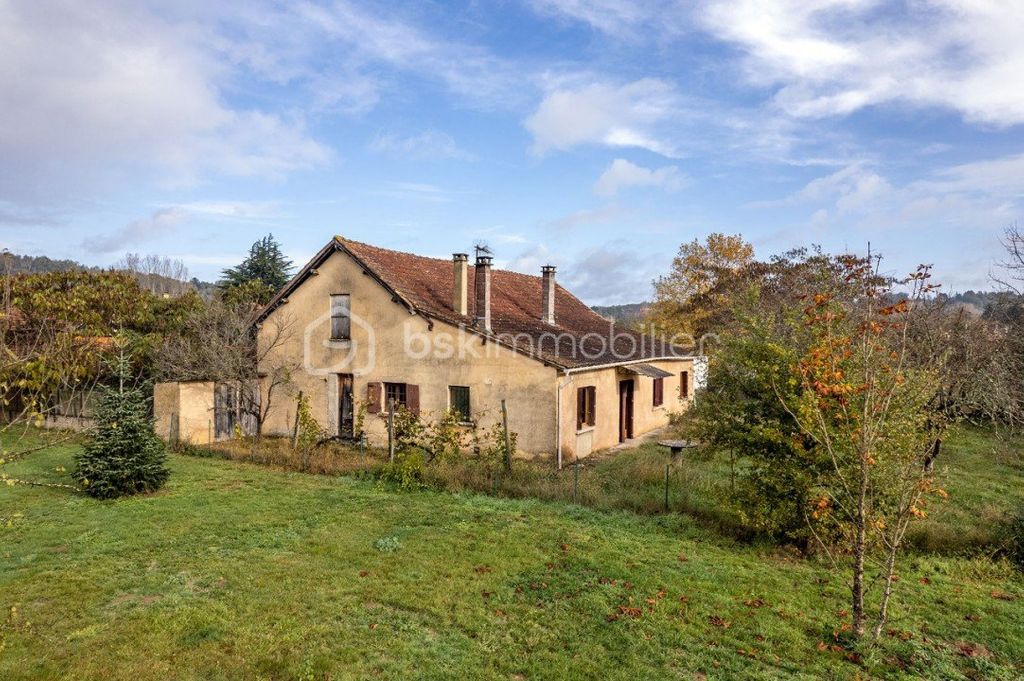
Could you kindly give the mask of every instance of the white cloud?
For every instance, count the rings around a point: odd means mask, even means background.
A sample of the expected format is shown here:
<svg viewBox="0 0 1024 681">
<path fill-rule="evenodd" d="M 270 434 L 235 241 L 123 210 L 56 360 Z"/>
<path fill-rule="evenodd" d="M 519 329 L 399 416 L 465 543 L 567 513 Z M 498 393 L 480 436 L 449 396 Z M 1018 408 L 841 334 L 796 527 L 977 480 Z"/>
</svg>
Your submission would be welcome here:
<svg viewBox="0 0 1024 681">
<path fill-rule="evenodd" d="M 372 151 L 401 159 L 430 160 L 442 160 L 446 159 L 461 160 L 473 160 L 475 156 L 460 148 L 452 137 L 446 133 L 434 130 L 428 130 L 418 134 L 409 136 L 402 136 L 392 133 L 380 133 L 370 142 L 369 147 Z"/>
<path fill-rule="evenodd" d="M 624 241 L 616 240 L 588 250 L 565 268 L 566 287 L 589 304 L 613 304 L 649 300 L 652 290 L 651 282 L 658 274 L 657 269 L 660 264 L 656 258 L 642 257 Z"/>
<path fill-rule="evenodd" d="M 628 0 L 533 0 L 532 5 L 535 9 L 544 14 L 558 16 L 583 22 L 598 30 L 608 34 L 616 34 L 632 28 L 648 19 L 653 6 Z"/>
<path fill-rule="evenodd" d="M 808 182 L 799 190 L 781 200 L 753 203 L 749 207 L 761 209 L 791 206 L 808 206 L 814 209 L 809 221 L 813 227 L 844 229 L 855 228 L 912 229 L 943 225 L 994 231 L 1015 220 L 1024 212 L 1024 153 L 936 169 L 923 177 L 900 184 L 894 183 L 864 163 L 856 163 Z"/>
<path fill-rule="evenodd" d="M 699 15 L 701 23 L 713 34 L 740 47 L 746 53 L 745 72 L 755 84 L 777 87 L 774 103 L 790 115 L 809 118 L 848 114 L 865 107 L 888 103 L 943 107 L 959 112 L 967 121 L 1006 126 L 1024 122 L 1024 89 L 1008 86 L 1016 82 L 1024 68 L 1024 4 L 1017 2 L 965 2 L 961 0 L 927 0 L 896 8 L 876 0 L 830 0 L 813 4 L 798 0 L 717 0 L 707 3 Z"/>
<path fill-rule="evenodd" d="M 222 93 L 225 70 L 201 44 L 202 33 L 189 24 L 165 20 L 136 5 L 114 1 L 82 3 L 75 2 L 0 3 L 0 44 L 4 45 L 0 68 L 0 110 L 4 111 L 0 134 L 0 171 L 5 179 L 0 188 L 5 199 L 22 202 L 57 202 L 96 181 L 131 175 L 135 180 L 152 175 L 175 181 L 191 181 L 208 174 L 277 176 L 327 161 L 331 152 L 307 134 L 300 116 L 283 117 L 275 113 L 228 107 Z"/>
<path fill-rule="evenodd" d="M 566 150 L 579 145 L 594 144 L 612 147 L 638 147 L 669 157 L 677 154 L 672 144 L 659 137 L 658 126 L 671 118 L 678 107 L 678 97 L 672 85 L 660 79 L 646 78 L 623 85 L 595 83 L 574 88 L 558 88 L 546 95 L 537 109 L 524 123 L 534 140 L 533 151 L 540 155 L 552 150 Z"/>
<path fill-rule="evenodd" d="M 560 229 L 570 229 L 582 225 L 591 225 L 609 222 L 625 214 L 624 208 L 616 203 L 601 207 L 588 209 L 582 209 L 548 222 L 548 226 Z"/>
<path fill-rule="evenodd" d="M 180 207 L 170 207 L 157 210 L 150 217 L 132 221 L 122 228 L 110 234 L 88 238 L 81 243 L 85 249 L 93 253 L 109 253 L 121 251 L 138 244 L 167 234 L 174 231 L 179 224 L 189 218 L 189 213 Z"/>
<path fill-rule="evenodd" d="M 594 186 L 595 193 L 604 196 L 614 196 L 623 188 L 640 186 L 645 187 L 656 187 L 669 191 L 675 191 L 686 185 L 686 179 L 676 166 L 667 166 L 656 169 L 650 169 L 634 164 L 627 160 L 619 158 L 613 161 L 597 180 Z"/>
</svg>

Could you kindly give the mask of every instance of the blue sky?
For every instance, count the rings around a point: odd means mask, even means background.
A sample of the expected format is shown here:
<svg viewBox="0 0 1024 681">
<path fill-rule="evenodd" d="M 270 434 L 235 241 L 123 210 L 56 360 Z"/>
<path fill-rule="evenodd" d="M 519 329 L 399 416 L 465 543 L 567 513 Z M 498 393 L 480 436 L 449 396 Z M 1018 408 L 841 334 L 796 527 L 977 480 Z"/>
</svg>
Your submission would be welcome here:
<svg viewBox="0 0 1024 681">
<path fill-rule="evenodd" d="M 784 0 L 632 3 L 618 0 L 541 0 L 440 3 L 90 0 L 0 0 L 0 243 L 13 251 L 111 265 L 129 251 L 180 257 L 195 276 L 212 281 L 261 235 L 272 231 L 298 265 L 335 234 L 441 258 L 486 240 L 500 265 L 533 273 L 546 263 L 558 264 L 560 280 L 590 303 L 632 302 L 650 297 L 650 280 L 666 270 L 679 244 L 715 231 L 744 234 L 761 256 L 816 243 L 830 250 L 881 251 L 891 272 L 909 271 L 919 262 L 935 263 L 937 279 L 953 290 L 987 287 L 1002 228 L 1022 218 L 1024 183 L 1024 4 L 1016 2 L 826 0 L 815 4 Z"/>
</svg>

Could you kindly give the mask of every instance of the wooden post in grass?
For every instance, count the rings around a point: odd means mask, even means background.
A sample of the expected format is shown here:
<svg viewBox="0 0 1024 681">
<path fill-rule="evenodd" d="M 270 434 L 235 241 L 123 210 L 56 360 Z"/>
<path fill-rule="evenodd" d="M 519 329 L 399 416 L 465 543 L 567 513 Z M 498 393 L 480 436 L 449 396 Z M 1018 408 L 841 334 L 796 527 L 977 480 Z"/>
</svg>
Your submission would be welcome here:
<svg viewBox="0 0 1024 681">
<path fill-rule="evenodd" d="M 577 503 L 578 496 L 579 478 L 579 474 L 580 466 L 578 457 L 574 457 L 574 461 L 573 465 L 574 471 L 573 499 L 573 504 Z"/>
<path fill-rule="evenodd" d="M 388 399 L 388 415 L 387 419 L 388 437 L 389 461 L 393 464 L 395 455 L 394 419 L 395 401 L 393 397 Z"/>
<path fill-rule="evenodd" d="M 503 430 L 505 453 L 505 467 L 506 471 L 511 472 L 512 464 L 512 456 L 510 438 L 508 427 L 508 413 L 505 399 L 501 399 L 501 406 Z"/>
<path fill-rule="evenodd" d="M 295 422 L 293 426 L 292 445 L 293 450 L 297 448 L 298 444 L 300 413 L 301 406 L 304 396 L 303 391 L 300 390 L 298 394 L 296 412 Z"/>
<path fill-rule="evenodd" d="M 667 513 L 669 509 L 669 477 L 670 473 L 671 463 L 666 464 L 665 475 L 664 502 L 664 509 Z"/>
</svg>

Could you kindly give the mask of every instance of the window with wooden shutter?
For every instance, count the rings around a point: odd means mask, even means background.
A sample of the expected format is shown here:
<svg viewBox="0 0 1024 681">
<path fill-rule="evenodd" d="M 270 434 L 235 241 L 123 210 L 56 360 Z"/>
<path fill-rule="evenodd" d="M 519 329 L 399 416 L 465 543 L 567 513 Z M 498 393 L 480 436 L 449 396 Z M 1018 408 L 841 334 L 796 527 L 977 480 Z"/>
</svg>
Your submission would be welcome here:
<svg viewBox="0 0 1024 681">
<path fill-rule="evenodd" d="M 595 426 L 596 420 L 596 387 L 592 386 L 584 386 L 577 389 L 577 430 L 581 430 L 587 427 Z"/>
<path fill-rule="evenodd" d="M 470 388 L 466 386 L 449 386 L 449 405 L 451 410 L 459 415 L 459 421 L 466 422 L 470 421 Z"/>
<path fill-rule="evenodd" d="M 653 381 L 653 406 L 657 407 L 662 405 L 664 401 L 664 378 L 655 378 Z"/>
<path fill-rule="evenodd" d="M 367 387 L 367 413 L 376 414 L 382 412 L 382 384 L 378 382 L 370 382 Z"/>
<path fill-rule="evenodd" d="M 393 402 L 395 406 L 407 406 L 407 397 L 408 395 L 407 384 L 403 383 L 384 383 L 385 412 Z"/>
<path fill-rule="evenodd" d="M 330 296 L 331 310 L 331 340 L 349 340 L 351 337 L 351 321 L 350 298 L 350 294 L 336 294 Z"/>
<path fill-rule="evenodd" d="M 689 396 L 689 375 L 688 371 L 683 371 L 680 375 L 680 399 L 687 399 Z"/>
<path fill-rule="evenodd" d="M 420 405 L 419 386 L 412 384 L 406 384 L 406 399 L 404 405 L 412 414 L 419 415 L 420 411 Z"/>
</svg>

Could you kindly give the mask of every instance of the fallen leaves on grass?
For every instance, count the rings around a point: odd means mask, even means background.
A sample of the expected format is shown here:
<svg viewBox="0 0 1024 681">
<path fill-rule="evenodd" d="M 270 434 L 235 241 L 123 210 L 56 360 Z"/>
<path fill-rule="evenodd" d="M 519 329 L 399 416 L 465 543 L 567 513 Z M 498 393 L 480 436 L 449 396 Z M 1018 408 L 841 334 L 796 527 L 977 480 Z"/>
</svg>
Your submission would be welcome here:
<svg viewBox="0 0 1024 681">
<path fill-rule="evenodd" d="M 991 652 L 983 645 L 966 642 L 958 642 L 953 645 L 964 656 L 970 658 L 988 658 L 992 656 Z"/>
<path fill-rule="evenodd" d="M 755 608 L 760 608 L 765 606 L 766 604 L 764 600 L 760 598 L 756 598 L 754 599 L 749 599 L 744 601 L 744 605 L 748 607 Z"/>
<path fill-rule="evenodd" d="M 493 570 L 490 566 L 484 565 L 478 565 L 474 567 L 474 571 L 479 574 L 484 574 L 489 573 Z"/>
<path fill-rule="evenodd" d="M 370 574 L 368 571 L 364 570 L 360 570 L 358 574 L 360 578 L 361 577 L 366 577 Z"/>
<path fill-rule="evenodd" d="M 721 628 L 729 628 L 732 623 L 717 615 L 713 615 L 708 618 L 709 623 L 713 626 Z"/>
<path fill-rule="evenodd" d="M 1011 594 L 1001 591 L 997 590 L 993 590 L 990 594 L 992 598 L 1000 600 L 1009 601 L 1015 600 L 1015 597 Z"/>
</svg>

